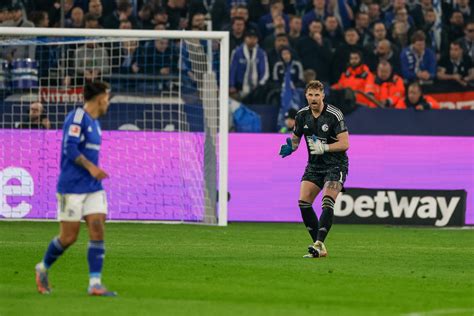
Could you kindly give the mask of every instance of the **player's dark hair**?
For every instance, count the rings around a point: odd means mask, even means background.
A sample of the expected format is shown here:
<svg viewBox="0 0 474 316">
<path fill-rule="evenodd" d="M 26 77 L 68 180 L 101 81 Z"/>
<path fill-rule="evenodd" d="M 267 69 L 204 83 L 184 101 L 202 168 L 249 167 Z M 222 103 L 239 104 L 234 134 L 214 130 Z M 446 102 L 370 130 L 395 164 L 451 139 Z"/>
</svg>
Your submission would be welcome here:
<svg viewBox="0 0 474 316">
<path fill-rule="evenodd" d="M 324 91 L 324 87 L 323 83 L 318 80 L 311 80 L 306 86 L 305 90 L 305 94 L 309 89 L 313 89 L 317 90 Z"/>
<path fill-rule="evenodd" d="M 108 83 L 100 81 L 93 81 L 95 82 L 86 83 L 84 87 L 84 93 L 83 91 L 84 101 L 86 102 L 91 100 L 101 94 L 106 93 L 110 90 L 110 87 Z"/>
</svg>

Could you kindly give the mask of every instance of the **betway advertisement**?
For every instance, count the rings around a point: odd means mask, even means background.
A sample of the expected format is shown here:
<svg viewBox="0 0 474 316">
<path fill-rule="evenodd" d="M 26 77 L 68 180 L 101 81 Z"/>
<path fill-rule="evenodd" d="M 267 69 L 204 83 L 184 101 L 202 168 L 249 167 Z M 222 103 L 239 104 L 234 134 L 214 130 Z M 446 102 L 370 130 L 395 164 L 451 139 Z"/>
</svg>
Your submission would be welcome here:
<svg viewBox="0 0 474 316">
<path fill-rule="evenodd" d="M 462 137 L 362 136 L 353 134 L 350 138 L 349 160 L 350 164 L 346 185 L 348 191 L 337 199 L 336 221 L 385 223 L 402 224 L 431 225 L 441 227 L 451 225 L 474 224 L 474 138 Z M 101 151 L 101 165 L 111 177 L 103 182 L 109 201 L 109 220 L 201 220 L 204 215 L 203 135 L 197 133 L 134 132 L 105 131 Z M 306 164 L 307 154 L 305 146 L 283 160 L 278 154 L 279 148 L 287 136 L 275 134 L 230 134 L 229 139 L 229 169 L 228 180 L 230 196 L 228 217 L 230 221 L 301 222 L 298 200 L 300 181 Z M 0 218 L 56 219 L 56 185 L 59 169 L 61 131 L 0 130 Z M 315 210 L 320 213 L 320 196 L 314 203 Z"/>
<path fill-rule="evenodd" d="M 407 225 L 426 225 L 439 227 L 450 226 L 462 226 L 465 221 L 464 217 L 466 208 L 466 191 L 462 190 L 403 190 L 350 188 L 338 197 L 335 206 L 335 223 L 348 223 Z"/>
</svg>

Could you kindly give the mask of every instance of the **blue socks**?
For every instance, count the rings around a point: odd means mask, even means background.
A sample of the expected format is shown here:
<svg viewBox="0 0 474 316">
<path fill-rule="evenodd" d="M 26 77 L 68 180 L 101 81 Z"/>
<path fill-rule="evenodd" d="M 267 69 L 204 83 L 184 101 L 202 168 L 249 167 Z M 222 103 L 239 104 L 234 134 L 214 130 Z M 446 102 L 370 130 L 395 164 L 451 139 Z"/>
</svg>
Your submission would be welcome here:
<svg viewBox="0 0 474 316">
<path fill-rule="evenodd" d="M 44 266 L 45 269 L 49 269 L 49 268 L 63 253 L 66 249 L 62 246 L 59 240 L 59 237 L 55 237 L 50 243 L 48 247 L 42 262 Z"/>
<path fill-rule="evenodd" d="M 89 265 L 90 285 L 96 284 L 100 284 L 101 273 L 105 254 L 104 241 L 96 241 L 90 240 L 88 246 L 88 263 Z"/>
</svg>

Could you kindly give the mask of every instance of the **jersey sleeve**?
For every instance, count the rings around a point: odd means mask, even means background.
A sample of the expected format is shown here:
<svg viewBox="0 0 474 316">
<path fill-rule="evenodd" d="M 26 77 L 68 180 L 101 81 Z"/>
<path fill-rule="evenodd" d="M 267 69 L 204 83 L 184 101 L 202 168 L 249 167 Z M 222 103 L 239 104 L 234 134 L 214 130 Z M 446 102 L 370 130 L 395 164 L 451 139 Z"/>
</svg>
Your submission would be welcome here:
<svg viewBox="0 0 474 316">
<path fill-rule="evenodd" d="M 303 128 L 304 124 L 303 120 L 304 120 L 303 116 L 301 113 L 297 113 L 297 114 L 295 118 L 295 124 L 293 132 L 294 135 L 301 138 L 301 137 L 303 134 Z"/>
<path fill-rule="evenodd" d="M 65 154 L 70 160 L 74 161 L 82 154 L 79 150 L 79 145 L 82 137 L 84 133 L 84 111 L 81 109 L 77 109 L 69 119 L 65 122 L 64 133 L 64 150 Z"/>
<path fill-rule="evenodd" d="M 337 135 L 341 133 L 346 132 L 348 131 L 347 127 L 345 123 L 345 122 L 343 115 L 341 119 L 335 119 L 334 131 L 335 135 Z"/>
</svg>

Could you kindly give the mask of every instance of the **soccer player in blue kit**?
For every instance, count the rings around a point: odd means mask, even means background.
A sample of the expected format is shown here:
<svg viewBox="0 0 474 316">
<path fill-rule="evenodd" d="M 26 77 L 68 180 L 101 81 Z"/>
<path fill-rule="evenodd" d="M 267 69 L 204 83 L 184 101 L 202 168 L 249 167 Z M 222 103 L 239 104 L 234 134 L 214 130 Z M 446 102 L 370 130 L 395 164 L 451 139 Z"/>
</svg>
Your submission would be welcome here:
<svg viewBox="0 0 474 316">
<path fill-rule="evenodd" d="M 60 223 L 60 234 L 50 242 L 43 259 L 35 268 L 37 289 L 42 294 L 49 294 L 51 291 L 48 279 L 48 272 L 53 263 L 76 241 L 79 232 L 81 219 L 84 218 L 88 228 L 90 240 L 88 246 L 89 281 L 88 294 L 96 296 L 116 296 L 115 292 L 108 291 L 101 283 L 101 273 L 105 254 L 104 241 L 104 227 L 107 211 L 107 200 L 101 181 L 108 177 L 107 173 L 98 166 L 99 154 L 101 143 L 101 131 L 98 118 L 105 115 L 109 106 L 110 90 L 109 85 L 104 82 L 97 81 L 86 84 L 84 88 L 84 107 L 76 109 L 68 114 L 65 120 L 63 128 L 63 139 L 61 149 L 60 173 L 57 187 L 58 209 L 58 219 Z"/>
</svg>

